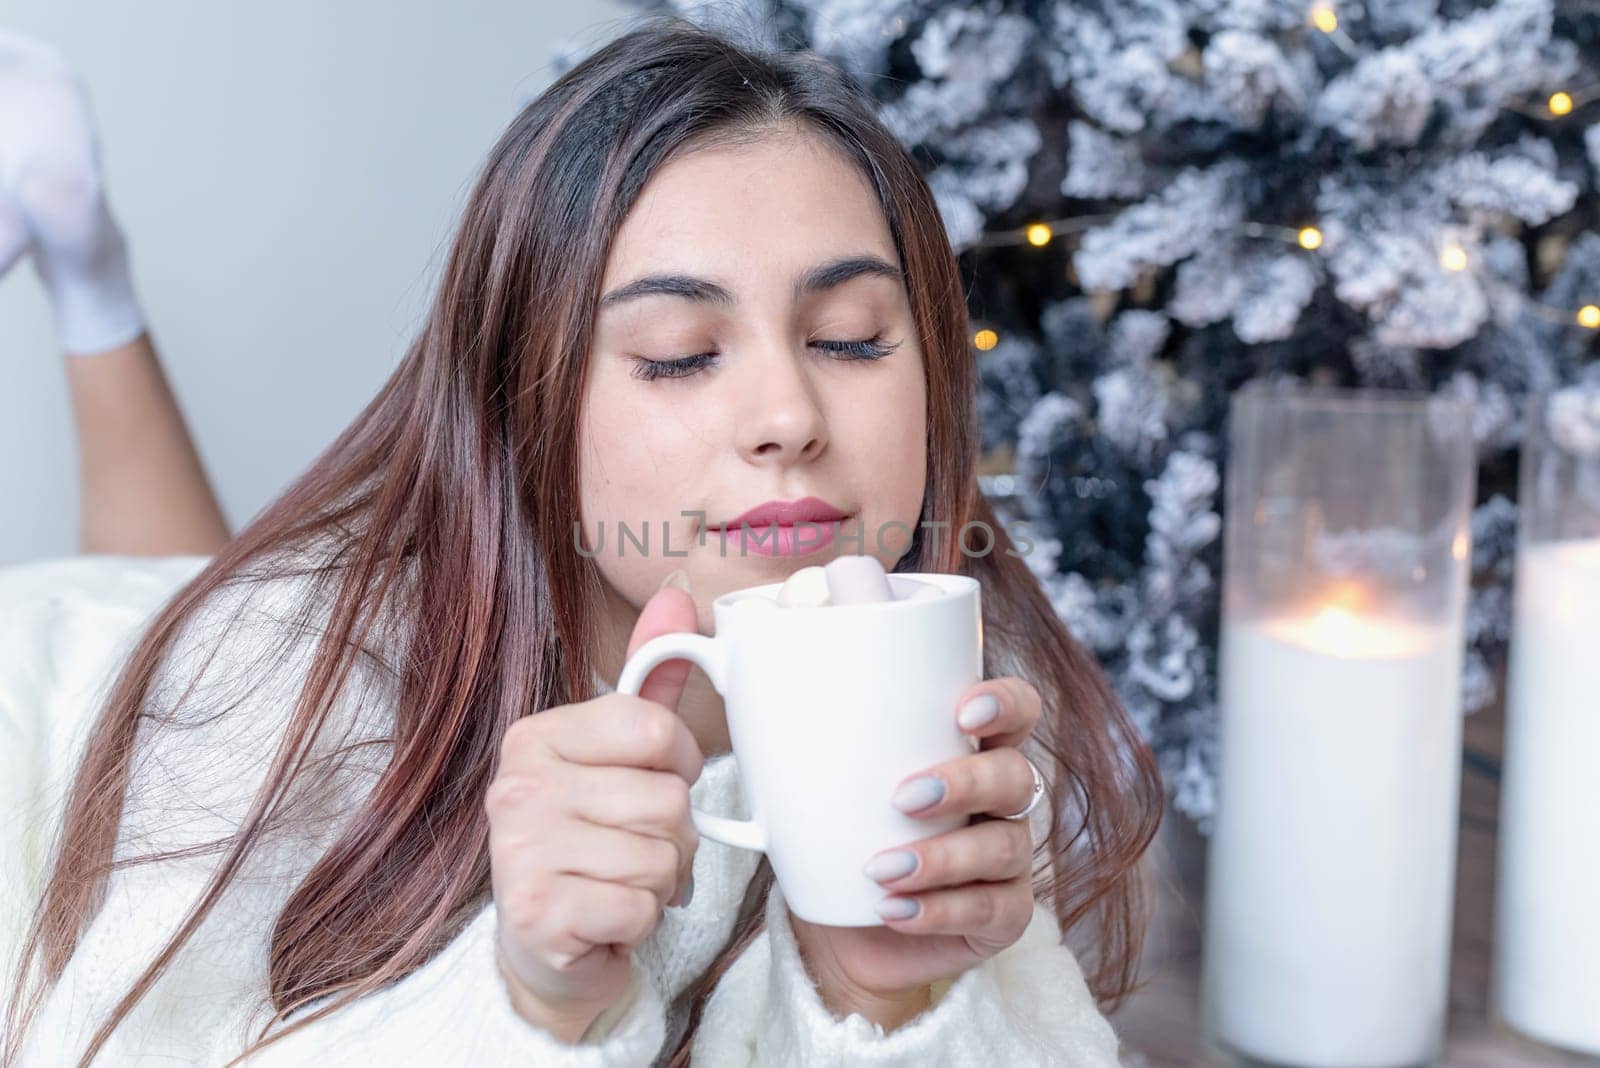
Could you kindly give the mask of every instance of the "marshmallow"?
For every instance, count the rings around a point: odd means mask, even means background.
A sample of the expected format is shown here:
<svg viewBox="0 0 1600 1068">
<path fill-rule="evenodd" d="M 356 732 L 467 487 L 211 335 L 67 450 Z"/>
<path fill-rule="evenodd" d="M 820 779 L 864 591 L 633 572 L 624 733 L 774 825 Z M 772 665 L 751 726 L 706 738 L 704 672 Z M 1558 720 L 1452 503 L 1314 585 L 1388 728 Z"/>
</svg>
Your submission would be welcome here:
<svg viewBox="0 0 1600 1068">
<path fill-rule="evenodd" d="M 875 557 L 863 554 L 839 556 L 822 567 L 831 596 L 830 603 L 837 605 L 893 601 L 895 597 L 882 566 Z"/>
<path fill-rule="evenodd" d="M 811 607 L 931 599 L 942 595 L 943 589 L 935 584 L 899 576 L 891 579 L 877 559 L 869 555 L 840 556 L 826 565 L 805 567 L 792 574 L 773 597 L 759 596 L 742 598 L 734 604 L 761 602 L 762 607 Z"/>
<path fill-rule="evenodd" d="M 830 582 L 822 566 L 809 566 L 796 571 L 785 582 L 776 595 L 776 605 L 783 607 L 820 607 L 830 603 Z"/>
</svg>

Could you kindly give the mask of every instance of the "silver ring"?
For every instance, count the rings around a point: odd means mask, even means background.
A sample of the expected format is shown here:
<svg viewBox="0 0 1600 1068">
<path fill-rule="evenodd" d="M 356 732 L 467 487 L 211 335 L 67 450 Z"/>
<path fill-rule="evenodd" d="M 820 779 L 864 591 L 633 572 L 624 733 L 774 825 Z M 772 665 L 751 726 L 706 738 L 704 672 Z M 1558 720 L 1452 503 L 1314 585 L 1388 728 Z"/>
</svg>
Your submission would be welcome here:
<svg viewBox="0 0 1600 1068">
<path fill-rule="evenodd" d="M 1024 759 L 1028 764 L 1033 774 L 1033 789 L 1029 803 L 1018 812 L 1000 818 L 1011 820 L 1021 820 L 1027 818 L 1046 793 L 1044 780 L 1038 768 L 1033 761 L 1024 755 Z"/>
</svg>

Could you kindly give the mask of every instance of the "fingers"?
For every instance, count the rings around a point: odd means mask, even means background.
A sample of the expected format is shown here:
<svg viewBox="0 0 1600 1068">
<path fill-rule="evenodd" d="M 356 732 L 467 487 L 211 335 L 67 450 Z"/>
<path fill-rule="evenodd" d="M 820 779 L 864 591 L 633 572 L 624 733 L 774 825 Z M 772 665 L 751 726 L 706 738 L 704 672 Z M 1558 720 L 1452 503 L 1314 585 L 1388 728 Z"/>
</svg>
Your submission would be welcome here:
<svg viewBox="0 0 1600 1068">
<path fill-rule="evenodd" d="M 604 882 L 569 874 L 560 874 L 549 880 L 524 884 L 529 890 L 496 897 L 501 922 L 519 942 L 542 946 L 567 962 L 599 945 L 618 944 L 633 950 L 650 936 L 660 916 L 659 902 L 654 892 L 628 885 Z M 550 961 L 558 968 L 563 961 Z"/>
<path fill-rule="evenodd" d="M 909 893 L 926 889 L 957 886 L 970 882 L 999 882 L 1032 875 L 1033 845 L 1029 826 L 1021 821 L 991 820 L 962 827 L 877 854 L 863 870 L 885 888 L 896 893 Z"/>
<path fill-rule="evenodd" d="M 566 733 L 534 730 L 536 717 L 527 717 L 508 730 L 500 771 L 486 793 L 486 809 L 491 813 L 491 838 L 498 852 L 531 873 L 566 872 L 625 882 L 660 893 L 663 903 L 676 904 L 677 890 L 689 880 L 700 836 L 690 817 L 690 787 L 685 770 L 580 764 L 545 753 L 545 747 L 564 748 Z M 617 697 L 677 731 L 687 731 L 676 717 L 658 706 L 634 697 Z M 694 776 L 698 776 L 699 750 L 693 748 Z M 591 845 L 591 834 L 606 846 L 597 851 Z M 591 721 L 598 725 L 613 717 L 593 716 Z M 561 706 L 541 715 L 556 715 L 570 706 Z"/>
<path fill-rule="evenodd" d="M 892 800 L 905 813 L 919 819 L 953 813 L 979 814 L 1003 817 L 1020 811 L 1032 800 L 1034 785 L 1033 772 L 1027 760 L 1017 748 L 1001 747 L 982 751 L 937 765 L 901 782 Z"/>
<path fill-rule="evenodd" d="M 684 632 L 698 633 L 698 621 L 695 603 L 687 588 L 687 576 L 680 570 L 668 576 L 663 585 L 645 604 L 630 635 L 627 653 L 628 658 L 650 640 L 663 634 Z M 670 660 L 658 665 L 648 674 L 637 695 L 655 702 L 672 711 L 676 710 L 692 666 L 687 660 Z M 681 581 L 683 586 L 664 584 Z"/>
<path fill-rule="evenodd" d="M 672 836 L 653 835 L 590 822 L 571 816 L 550 822 L 541 835 L 497 826 L 490 831 L 500 862 L 499 876 L 509 885 L 543 886 L 564 875 L 626 885 L 654 894 L 658 909 L 674 902 L 692 869 L 695 843 Z"/>
<path fill-rule="evenodd" d="M 690 787 L 682 777 L 673 772 L 621 767 L 593 767 L 584 769 L 558 788 L 566 811 L 591 822 L 674 839 L 690 845 L 697 840 L 697 833 L 688 814 Z"/>
<path fill-rule="evenodd" d="M 670 844 L 676 856 L 674 875 L 662 899 L 665 904 L 678 904 L 676 889 L 685 887 L 691 875 L 700 837 L 689 813 L 689 786 L 682 778 L 672 773 L 624 768 L 593 768 L 577 779 L 567 796 L 573 815 L 582 821 L 654 837 Z"/>
<path fill-rule="evenodd" d="M 553 833 L 540 847 L 549 853 L 544 865 L 551 871 L 636 887 L 654 893 L 660 908 L 675 899 L 692 866 L 692 848 L 673 837 L 661 837 L 575 819 L 564 826 L 566 832 Z"/>
<path fill-rule="evenodd" d="M 884 902 L 913 901 L 918 907 L 916 914 L 906 918 L 885 917 L 886 923 L 894 930 L 919 934 L 950 934 L 964 936 L 969 942 L 992 947 L 1003 947 L 1013 944 L 1021 937 L 1032 917 L 1034 905 L 1030 880 L 1021 878 L 1001 883 L 977 883 L 955 888 L 924 891 L 912 897 L 890 897 Z"/>
<path fill-rule="evenodd" d="M 957 721 L 964 733 L 981 740 L 980 748 L 1019 747 L 1033 732 L 1042 714 L 1042 699 L 1037 689 L 1025 680 L 1013 676 L 981 681 L 967 692 L 957 704 Z M 985 713 L 992 713 L 987 720 L 983 718 Z"/>
<path fill-rule="evenodd" d="M 513 772 L 499 776 L 492 788 L 501 811 L 506 811 L 508 792 L 518 794 L 513 803 L 522 804 L 538 801 L 537 809 L 548 817 L 569 816 L 588 825 L 600 825 L 671 842 L 679 853 L 692 857 L 700 838 L 689 814 L 689 785 L 674 772 L 617 767 L 585 767 L 576 775 L 558 765 L 548 766 L 536 774 Z M 525 826 L 523 821 L 513 818 L 506 821 L 505 837 L 517 843 L 541 845 L 548 840 L 549 827 Z"/>
<path fill-rule="evenodd" d="M 656 702 L 630 695 L 608 694 L 588 702 L 557 706 L 516 721 L 507 731 L 502 743 L 502 767 L 508 770 L 536 770 L 546 765 L 545 752 L 569 763 L 597 766 L 621 766 L 674 772 L 688 784 L 698 780 L 705 760 L 693 735 L 679 717 Z"/>
</svg>

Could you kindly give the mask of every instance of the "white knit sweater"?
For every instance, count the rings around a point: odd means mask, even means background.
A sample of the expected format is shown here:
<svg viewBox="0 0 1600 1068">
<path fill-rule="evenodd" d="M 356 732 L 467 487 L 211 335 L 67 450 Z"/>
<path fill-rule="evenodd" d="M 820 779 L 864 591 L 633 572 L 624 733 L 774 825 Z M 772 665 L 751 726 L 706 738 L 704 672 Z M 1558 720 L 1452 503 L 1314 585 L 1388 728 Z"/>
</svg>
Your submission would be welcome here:
<svg viewBox="0 0 1600 1068">
<path fill-rule="evenodd" d="M 936 988 L 933 1006 L 890 1033 L 859 1015 L 837 1018 L 823 1004 L 800 959 L 781 892 L 776 885 L 766 901 L 766 926 L 712 991 L 691 1050 L 696 1065 L 998 1065 L 1104 1066 L 1117 1064 L 1117 1039 L 1089 994 L 1080 967 L 1042 904 L 1020 942 Z M 565 1043 L 514 1014 L 494 962 L 496 911 L 490 900 L 437 956 L 402 980 L 312 1024 L 248 1059 L 248 1065 L 649 1065 L 668 1052 L 687 1020 L 666 1007 L 711 961 L 728 936 L 759 856 L 702 838 L 695 857 L 695 895 L 687 908 L 669 908 L 635 958 L 628 990 L 576 1046 Z M 206 562 L 202 557 L 143 558 L 67 557 L 0 569 L 0 878 L 0 964 L 13 968 L 26 911 L 40 888 L 70 773 L 110 678 L 157 607 Z M 278 666 L 268 654 L 283 637 L 297 580 L 278 580 L 247 597 L 225 591 L 181 637 L 174 654 L 187 671 L 216 652 L 191 700 L 205 720 L 156 737 L 150 756 L 136 761 L 117 848 L 118 858 L 216 841 L 237 827 L 268 764 L 305 665 L 294 642 Z M 332 839 L 362 786 L 373 782 L 382 760 L 332 759 L 331 742 L 318 750 L 328 769 L 325 787 L 304 794 L 147 996 L 116 1030 L 95 1064 L 223 1064 L 241 1051 L 266 1020 L 267 953 L 272 926 L 289 893 Z M 23 1065 L 75 1064 L 96 1027 L 182 921 L 221 857 L 209 852 L 116 871 L 103 906 L 29 1033 Z M 384 736 L 382 673 L 370 670 L 337 709 L 345 719 L 335 741 Z M 746 816 L 735 758 L 726 753 L 708 759 L 690 795 L 710 812 Z M 241 670 L 261 685 L 245 691 L 227 680 Z M 241 606 L 247 612 L 231 630 L 226 622 Z"/>
</svg>

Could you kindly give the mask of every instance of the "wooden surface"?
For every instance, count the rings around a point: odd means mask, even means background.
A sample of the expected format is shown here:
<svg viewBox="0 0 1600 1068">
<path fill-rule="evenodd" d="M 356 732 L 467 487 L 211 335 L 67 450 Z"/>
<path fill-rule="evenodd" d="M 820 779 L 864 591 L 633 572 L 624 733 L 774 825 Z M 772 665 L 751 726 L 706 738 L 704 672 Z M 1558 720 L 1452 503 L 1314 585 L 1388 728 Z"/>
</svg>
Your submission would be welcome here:
<svg viewBox="0 0 1600 1068">
<path fill-rule="evenodd" d="M 1511 1034 L 1491 1018 L 1490 982 L 1495 836 L 1498 808 L 1498 775 L 1503 729 L 1502 710 L 1497 705 L 1464 718 L 1464 749 L 1447 1044 L 1442 1064 L 1451 1068 L 1530 1068 L 1600 1064 L 1600 1060 L 1543 1048 Z M 1198 1001 L 1202 899 L 1206 841 L 1184 816 L 1170 812 L 1151 857 L 1163 890 L 1145 956 L 1145 975 L 1151 982 L 1110 1018 L 1124 1043 L 1124 1063 L 1131 1068 L 1174 1068 L 1227 1063 L 1208 1052 L 1202 1042 Z"/>
</svg>

